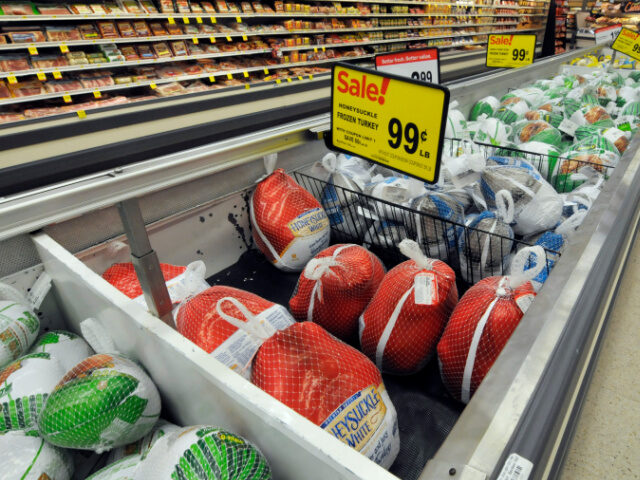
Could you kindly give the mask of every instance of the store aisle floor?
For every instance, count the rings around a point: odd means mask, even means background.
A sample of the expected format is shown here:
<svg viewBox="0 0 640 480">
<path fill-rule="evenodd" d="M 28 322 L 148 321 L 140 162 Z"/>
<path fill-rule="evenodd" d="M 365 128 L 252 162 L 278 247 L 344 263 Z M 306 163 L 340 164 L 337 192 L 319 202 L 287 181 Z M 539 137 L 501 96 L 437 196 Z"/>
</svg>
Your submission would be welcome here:
<svg viewBox="0 0 640 480">
<path fill-rule="evenodd" d="M 613 480 L 640 479 L 640 296 L 635 288 L 640 284 L 640 236 L 632 249 L 615 302 L 598 361 L 573 440 L 566 458 L 560 480 Z"/>
</svg>

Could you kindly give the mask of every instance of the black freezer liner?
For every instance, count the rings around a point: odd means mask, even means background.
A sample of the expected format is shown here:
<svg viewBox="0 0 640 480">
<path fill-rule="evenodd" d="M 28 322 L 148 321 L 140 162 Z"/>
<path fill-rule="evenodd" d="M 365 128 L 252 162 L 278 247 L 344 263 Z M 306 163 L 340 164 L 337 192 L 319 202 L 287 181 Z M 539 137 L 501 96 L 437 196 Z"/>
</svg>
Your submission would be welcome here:
<svg viewBox="0 0 640 480">
<path fill-rule="evenodd" d="M 390 471 L 403 480 L 416 480 L 420 475 L 427 461 L 432 458 L 451 430 L 464 406 L 448 395 L 440 377 L 436 358 L 434 356 L 424 370 L 415 375 L 405 376 L 383 375 L 385 384 L 398 415 L 400 435 L 400 452 Z M 250 249 L 243 253 L 237 262 L 207 279 L 209 285 L 224 285 L 246 290 L 286 307 L 297 283 L 300 274 L 283 272 L 272 265 L 259 250 Z M 385 265 L 388 269 L 394 265 Z"/>
</svg>

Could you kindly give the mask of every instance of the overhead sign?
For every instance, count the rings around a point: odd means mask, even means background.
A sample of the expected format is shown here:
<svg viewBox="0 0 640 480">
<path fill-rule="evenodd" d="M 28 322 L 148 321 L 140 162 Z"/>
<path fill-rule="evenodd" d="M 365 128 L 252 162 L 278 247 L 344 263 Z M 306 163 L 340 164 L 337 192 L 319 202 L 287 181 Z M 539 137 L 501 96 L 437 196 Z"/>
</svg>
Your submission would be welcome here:
<svg viewBox="0 0 640 480">
<path fill-rule="evenodd" d="M 332 109 L 331 134 L 327 141 L 330 148 L 359 156 L 430 183 L 435 183 L 438 178 L 450 94 L 448 88 L 390 74 L 339 63 L 333 66 L 332 87 Z"/>
<path fill-rule="evenodd" d="M 621 24 L 614 25 L 596 29 L 594 33 L 595 37 L 595 43 L 598 45 L 606 43 L 610 41 L 614 41 L 620 32 L 622 28 Z"/>
<path fill-rule="evenodd" d="M 611 47 L 612 49 L 627 55 L 636 60 L 640 60 L 640 34 L 626 28 L 621 28 L 621 30 Z"/>
<path fill-rule="evenodd" d="M 429 48 L 392 53 L 376 55 L 375 60 L 376 69 L 382 72 L 389 73 L 411 78 L 417 80 L 433 83 L 440 83 L 440 76 L 439 53 L 438 48 Z"/>
<path fill-rule="evenodd" d="M 507 68 L 516 68 L 526 66 L 532 64 L 535 54 L 536 34 L 516 34 L 512 35 L 506 34 L 489 35 L 487 47 L 486 60 L 486 67 Z"/>
</svg>

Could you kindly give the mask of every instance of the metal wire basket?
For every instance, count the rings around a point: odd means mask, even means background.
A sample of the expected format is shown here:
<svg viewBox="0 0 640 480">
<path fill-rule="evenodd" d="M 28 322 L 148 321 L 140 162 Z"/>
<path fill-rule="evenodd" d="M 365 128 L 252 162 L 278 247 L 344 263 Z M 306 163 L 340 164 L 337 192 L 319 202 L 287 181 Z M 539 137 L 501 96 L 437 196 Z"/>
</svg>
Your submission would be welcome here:
<svg viewBox="0 0 640 480">
<path fill-rule="evenodd" d="M 299 184 L 313 194 L 324 206 L 331 221 L 332 242 L 363 244 L 380 257 L 387 267 L 391 267 L 407 259 L 398 250 L 397 245 L 404 238 L 410 238 L 419 242 L 427 257 L 442 259 L 455 271 L 462 292 L 484 277 L 506 274 L 510 261 L 510 256 L 521 248 L 533 245 L 520 239 L 468 226 L 463 223 L 444 219 L 406 206 L 386 201 L 318 179 L 300 171 L 295 171 L 294 175 Z M 545 248 L 546 260 L 546 275 L 561 252 Z M 480 262 L 480 252 L 489 251 L 483 256 L 484 262 Z"/>
<path fill-rule="evenodd" d="M 570 159 L 560 156 L 529 152 L 514 147 L 502 146 L 454 138 L 445 140 L 444 153 L 453 156 L 460 152 L 464 151 L 464 142 L 471 142 L 475 145 L 475 149 L 480 151 L 486 158 L 493 156 L 510 157 L 524 159 L 534 166 L 549 183 L 560 193 L 570 192 L 585 181 L 574 179 L 574 175 L 580 172 L 583 168 L 588 167 L 603 175 L 606 180 L 616 167 L 586 160 Z M 591 156 L 584 154 L 587 158 Z"/>
</svg>

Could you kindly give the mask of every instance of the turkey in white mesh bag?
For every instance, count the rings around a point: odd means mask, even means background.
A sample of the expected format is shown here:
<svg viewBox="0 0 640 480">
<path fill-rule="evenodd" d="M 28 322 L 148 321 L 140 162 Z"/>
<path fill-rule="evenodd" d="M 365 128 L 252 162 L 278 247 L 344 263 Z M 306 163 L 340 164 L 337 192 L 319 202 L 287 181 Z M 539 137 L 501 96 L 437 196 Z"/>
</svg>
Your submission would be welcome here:
<svg viewBox="0 0 640 480">
<path fill-rule="evenodd" d="M 435 347 L 450 314 L 458 300 L 458 293 L 455 281 L 455 272 L 446 264 L 439 260 L 428 258 L 422 253 L 417 243 L 411 240 L 405 239 L 399 245 L 400 251 L 410 259 L 391 269 L 386 275 L 372 300 L 360 318 L 359 332 L 362 351 L 373 360 L 381 371 L 396 374 L 412 374 L 423 368 L 435 351 Z"/>
<path fill-rule="evenodd" d="M 335 336 L 346 341 L 354 339 L 358 329 L 358 319 L 375 293 L 385 273 L 384 267 L 376 256 L 363 247 L 352 244 L 338 244 L 322 251 L 307 264 L 299 279 L 295 290 L 290 300 L 289 305 L 294 318 L 301 321 L 306 320 L 318 323 Z"/>
<path fill-rule="evenodd" d="M 330 235 L 329 219 L 317 199 L 298 184 L 281 169 L 277 169 L 258 184 L 250 200 L 250 217 L 254 241 L 263 254 L 277 267 L 286 271 L 301 271 L 309 260 L 320 251 L 329 245 Z"/>
<path fill-rule="evenodd" d="M 287 327 L 295 322 L 289 313 L 283 306 L 276 304 L 250 292 L 226 286 L 214 286 L 181 303 L 176 314 L 176 326 L 178 331 L 227 366 L 249 379 L 251 374 L 251 362 L 260 345 L 276 331 Z"/>
<path fill-rule="evenodd" d="M 381 374 L 373 363 L 359 351 L 332 336 L 318 324 L 304 321 L 293 325 L 276 333 L 263 343 L 254 360 L 251 381 L 260 388 L 345 443 L 385 468 L 390 467 L 399 451 L 399 435 L 396 411 L 385 389 Z"/>
<path fill-rule="evenodd" d="M 501 190 L 506 190 L 511 197 L 514 208 L 514 222 L 513 229 L 516 234 L 525 235 L 530 235 L 553 228 L 560 221 L 562 214 L 563 202 L 561 197 L 556 191 L 534 168 L 529 165 L 523 163 L 519 165 L 487 166 L 482 174 L 481 183 L 482 193 L 489 208 L 496 208 L 496 193 Z"/>
<path fill-rule="evenodd" d="M 455 307 L 437 347 L 440 370 L 443 381 L 450 394 L 457 399 L 467 403 L 490 369 L 528 308 L 536 294 L 530 279 L 535 277 L 544 266 L 544 250 L 539 246 L 522 249 L 513 260 L 520 266 L 518 275 L 506 276 L 492 276 L 479 281 L 466 292 Z M 538 255 L 539 260 L 535 268 L 523 271 L 530 254 Z"/>
</svg>

